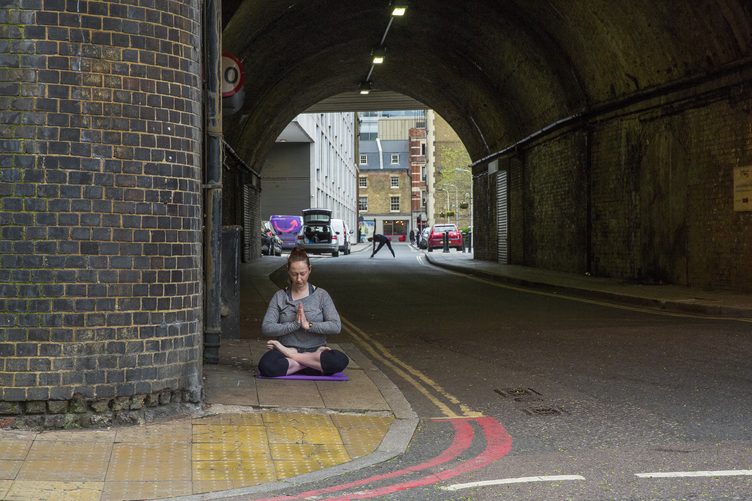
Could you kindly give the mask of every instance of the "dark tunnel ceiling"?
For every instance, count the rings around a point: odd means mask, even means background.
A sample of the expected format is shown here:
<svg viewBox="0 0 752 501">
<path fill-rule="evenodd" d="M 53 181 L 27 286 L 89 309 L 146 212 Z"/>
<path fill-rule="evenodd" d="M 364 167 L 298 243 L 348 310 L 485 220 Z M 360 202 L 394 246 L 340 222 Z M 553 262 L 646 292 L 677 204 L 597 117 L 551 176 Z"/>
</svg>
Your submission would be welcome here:
<svg viewBox="0 0 752 501">
<path fill-rule="evenodd" d="M 373 72 L 374 89 L 403 94 L 440 113 L 460 136 L 474 160 L 505 147 L 521 138 L 556 121 L 596 105 L 688 77 L 703 75 L 750 56 L 752 8 L 747 0 L 624 0 L 560 0 L 454 1 L 410 1 L 406 16 L 395 20 L 386 38 L 387 60 Z M 224 131 L 227 140 L 247 162 L 258 169 L 275 139 L 291 119 L 328 97 L 356 90 L 369 71 L 371 49 L 378 47 L 390 17 L 390 2 L 369 0 L 246 0 L 242 2 L 223 1 L 223 50 L 239 57 L 244 66 L 246 100 L 239 113 L 225 118 Z"/>
</svg>

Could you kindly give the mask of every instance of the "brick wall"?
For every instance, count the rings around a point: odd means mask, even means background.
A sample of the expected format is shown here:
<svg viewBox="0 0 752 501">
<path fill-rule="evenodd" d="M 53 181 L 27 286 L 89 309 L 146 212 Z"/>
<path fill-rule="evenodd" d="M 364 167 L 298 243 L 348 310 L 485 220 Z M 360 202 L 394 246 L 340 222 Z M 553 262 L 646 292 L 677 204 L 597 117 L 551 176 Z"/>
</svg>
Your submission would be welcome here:
<svg viewBox="0 0 752 501">
<path fill-rule="evenodd" d="M 752 267 L 748 266 L 752 239 L 752 212 L 733 211 L 733 168 L 752 165 L 752 150 L 748 149 L 752 119 L 752 91 L 745 85 L 719 81 L 715 89 L 695 96 L 690 89 L 656 99 L 656 105 L 633 106 L 609 117 L 600 117 L 583 130 L 564 131 L 524 148 L 517 160 L 505 161 L 510 170 L 510 209 L 509 230 L 511 263 L 577 273 L 589 271 L 594 275 L 652 283 L 667 283 L 746 292 L 752 291 Z M 495 222 L 489 210 L 495 211 L 495 186 L 479 177 L 476 183 L 476 258 L 495 261 Z"/>
<path fill-rule="evenodd" d="M 3 201 L 0 222 L 0 400 L 14 403 L 13 413 L 27 412 L 40 401 L 98 402 L 96 410 L 113 410 L 116 400 L 145 401 L 139 396 L 162 393 L 161 404 L 177 399 L 201 400 L 201 273 L 200 64 L 200 6 L 198 1 L 133 0 L 126 3 L 49 0 L 6 0 L 0 12 L 0 130 L 0 195 Z"/>
<path fill-rule="evenodd" d="M 474 200 L 478 203 L 474 203 L 474 225 L 476 229 L 473 234 L 473 247 L 475 259 L 491 261 L 497 261 L 498 254 L 497 241 L 496 177 L 495 173 L 491 175 L 485 172 L 475 178 L 473 186 L 474 192 Z"/>
<path fill-rule="evenodd" d="M 368 178 L 368 187 L 359 189 L 359 197 L 368 196 L 368 212 L 361 212 L 364 216 L 367 214 L 389 214 L 392 212 L 390 208 L 390 198 L 394 196 L 400 196 L 400 210 L 394 214 L 411 214 L 411 180 L 406 170 L 391 170 L 385 169 L 376 171 L 369 170 L 365 171 L 360 171 L 360 175 L 366 174 Z M 399 178 L 399 188 L 391 188 L 391 177 L 395 176 Z"/>
<path fill-rule="evenodd" d="M 752 212 L 733 212 L 733 168 L 752 164 L 752 155 L 748 147 L 752 121 L 748 112 L 752 107 L 752 91 L 740 85 L 727 88 L 723 99 L 714 98 L 709 102 L 669 107 L 610 121 L 598 128 L 593 137 L 593 211 L 592 220 L 593 270 L 599 275 L 653 282 L 681 283 L 705 288 L 752 291 L 752 268 L 748 265 L 752 240 Z M 646 186 L 662 185 L 660 220 L 652 214 L 648 204 L 655 205 L 655 197 L 646 197 Z M 663 248 L 664 262 L 657 261 L 652 250 L 658 244 Z"/>
<path fill-rule="evenodd" d="M 585 168 L 585 146 L 584 133 L 578 132 L 565 135 L 530 150 L 524 156 L 522 171 L 524 210 L 522 215 L 524 259 L 525 265 L 541 268 L 579 273 L 586 272 L 586 250 L 587 198 Z M 511 213 L 510 220 L 519 219 L 520 213 Z"/>
</svg>

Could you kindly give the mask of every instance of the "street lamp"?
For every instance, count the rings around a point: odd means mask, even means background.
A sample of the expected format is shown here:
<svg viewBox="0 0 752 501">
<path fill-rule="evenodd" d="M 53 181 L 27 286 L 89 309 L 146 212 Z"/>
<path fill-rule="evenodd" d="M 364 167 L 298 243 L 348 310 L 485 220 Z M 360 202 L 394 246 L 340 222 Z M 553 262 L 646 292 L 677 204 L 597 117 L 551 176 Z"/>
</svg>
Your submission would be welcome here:
<svg viewBox="0 0 752 501">
<path fill-rule="evenodd" d="M 458 227 L 458 212 L 459 208 L 458 199 L 458 189 L 456 185 L 446 183 L 442 185 L 445 186 L 450 186 L 455 188 L 456 195 L 455 212 L 455 223 Z"/>
<path fill-rule="evenodd" d="M 473 228 L 473 198 L 472 175 L 472 171 L 467 169 L 455 168 L 456 173 L 457 172 L 463 172 L 467 173 L 471 175 L 470 204 L 470 215 L 471 217 L 470 222 L 470 226 L 472 230 Z"/>
<path fill-rule="evenodd" d="M 447 201 L 445 213 L 446 223 L 448 223 L 448 218 L 449 200 L 449 195 L 448 190 L 441 188 L 437 188 L 437 190 L 441 191 L 445 191 L 447 196 Z"/>
</svg>

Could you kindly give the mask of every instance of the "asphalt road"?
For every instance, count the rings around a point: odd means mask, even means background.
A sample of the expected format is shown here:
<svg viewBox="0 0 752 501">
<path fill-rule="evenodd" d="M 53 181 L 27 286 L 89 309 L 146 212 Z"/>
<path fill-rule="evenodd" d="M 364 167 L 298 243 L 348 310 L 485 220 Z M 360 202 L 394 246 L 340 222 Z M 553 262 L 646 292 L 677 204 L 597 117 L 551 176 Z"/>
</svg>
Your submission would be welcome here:
<svg viewBox="0 0 752 501">
<path fill-rule="evenodd" d="M 343 318 L 344 331 L 336 341 L 353 342 L 400 388 L 422 421 L 407 452 L 398 459 L 295 491 L 275 494 L 318 499 L 473 500 L 752 499 L 752 323 L 665 313 L 516 289 L 444 271 L 425 263 L 422 252 L 397 243 L 395 261 L 385 247 L 373 260 L 368 251 L 335 258 L 314 258 L 311 282 L 328 290 Z M 391 474 L 387 477 L 341 490 L 341 484 Z M 484 481 L 495 482 L 490 485 L 472 485 Z"/>
</svg>

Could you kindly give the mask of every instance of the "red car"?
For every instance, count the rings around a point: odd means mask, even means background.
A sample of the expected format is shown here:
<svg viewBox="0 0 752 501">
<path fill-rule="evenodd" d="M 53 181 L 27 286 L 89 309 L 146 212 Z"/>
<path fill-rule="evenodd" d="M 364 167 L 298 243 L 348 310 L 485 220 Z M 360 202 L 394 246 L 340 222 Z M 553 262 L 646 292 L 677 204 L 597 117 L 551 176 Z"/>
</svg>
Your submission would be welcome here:
<svg viewBox="0 0 752 501">
<path fill-rule="evenodd" d="M 434 248 L 443 248 L 443 236 L 445 232 L 448 232 L 449 242 L 449 247 L 455 247 L 458 251 L 462 249 L 462 235 L 458 230 L 455 224 L 434 224 L 431 229 L 429 235 L 427 247 L 429 252 L 432 252 Z"/>
</svg>

